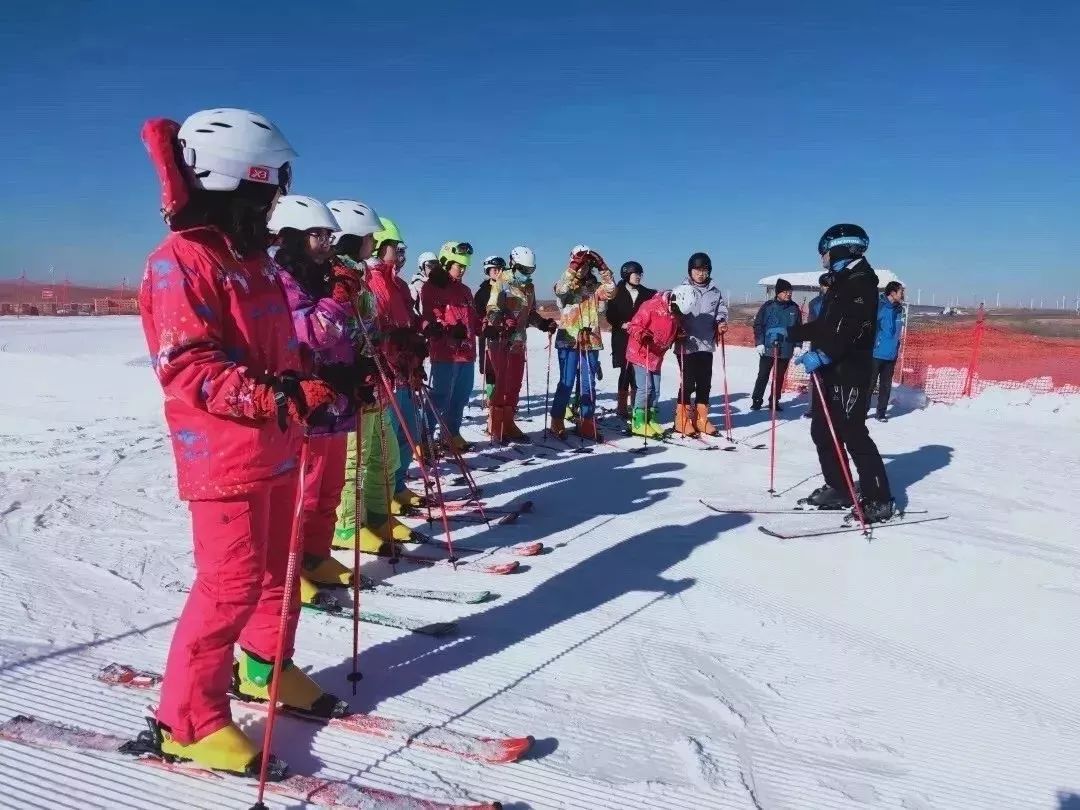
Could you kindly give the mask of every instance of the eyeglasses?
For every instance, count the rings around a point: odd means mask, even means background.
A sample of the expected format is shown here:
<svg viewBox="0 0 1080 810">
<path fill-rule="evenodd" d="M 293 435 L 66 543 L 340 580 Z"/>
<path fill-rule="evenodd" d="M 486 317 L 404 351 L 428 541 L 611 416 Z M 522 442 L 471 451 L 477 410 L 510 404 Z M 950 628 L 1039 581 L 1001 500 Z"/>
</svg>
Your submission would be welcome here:
<svg viewBox="0 0 1080 810">
<path fill-rule="evenodd" d="M 319 244 L 328 245 L 332 243 L 332 232 L 325 229 L 313 229 L 305 232 L 308 237 L 309 238 Z"/>
</svg>

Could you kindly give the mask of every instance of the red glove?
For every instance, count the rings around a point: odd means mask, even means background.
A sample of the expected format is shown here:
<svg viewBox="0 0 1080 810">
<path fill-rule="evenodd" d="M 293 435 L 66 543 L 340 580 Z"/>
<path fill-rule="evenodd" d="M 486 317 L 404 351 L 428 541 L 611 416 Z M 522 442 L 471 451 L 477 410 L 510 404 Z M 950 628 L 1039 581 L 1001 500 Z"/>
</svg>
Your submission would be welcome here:
<svg viewBox="0 0 1080 810">
<path fill-rule="evenodd" d="M 570 269 L 577 271 L 588 265 L 591 260 L 592 254 L 591 252 L 581 252 L 573 256 L 570 261 Z"/>
<path fill-rule="evenodd" d="M 652 335 L 648 332 L 643 332 L 640 337 L 640 343 L 643 348 L 650 349 L 654 347 L 654 340 Z"/>
<path fill-rule="evenodd" d="M 502 320 L 502 326 L 504 331 L 511 332 L 517 328 L 518 322 L 516 317 L 509 315 L 505 315 Z"/>
<path fill-rule="evenodd" d="M 263 382 L 256 384 L 252 397 L 256 418 L 276 418 L 282 431 L 286 430 L 289 421 L 304 425 L 307 417 L 315 410 L 332 402 L 335 398 L 335 392 L 328 383 L 317 379 L 299 380 L 293 372 L 285 372 L 277 377 L 269 377 Z"/>
<path fill-rule="evenodd" d="M 361 288 L 362 283 L 359 275 L 353 270 L 343 265 L 335 264 L 331 280 L 332 284 L 332 290 L 331 295 L 335 302 L 342 304 L 354 302 Z"/>
<path fill-rule="evenodd" d="M 588 255 L 594 267 L 595 267 L 600 271 L 609 273 L 611 272 L 602 256 L 595 251 L 590 251 Z"/>
</svg>

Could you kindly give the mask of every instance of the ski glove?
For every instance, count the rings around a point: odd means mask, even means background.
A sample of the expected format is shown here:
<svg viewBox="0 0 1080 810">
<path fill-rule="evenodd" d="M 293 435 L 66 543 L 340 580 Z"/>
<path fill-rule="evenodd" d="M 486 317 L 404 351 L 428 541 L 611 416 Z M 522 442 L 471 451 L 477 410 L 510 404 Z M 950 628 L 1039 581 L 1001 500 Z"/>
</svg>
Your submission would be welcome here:
<svg viewBox="0 0 1080 810">
<path fill-rule="evenodd" d="M 468 332 L 467 327 L 463 324 L 458 323 L 452 325 L 447 329 L 447 333 L 454 339 L 459 340 L 466 340 L 468 337 Z"/>
<path fill-rule="evenodd" d="M 765 331 L 765 336 L 766 344 L 771 346 L 771 345 L 785 341 L 788 335 L 788 331 L 786 327 L 780 326 L 772 327 Z"/>
<path fill-rule="evenodd" d="M 389 333 L 389 342 L 401 351 L 409 351 L 412 347 L 414 339 L 414 333 L 409 327 L 393 327 Z"/>
<path fill-rule="evenodd" d="M 354 302 L 362 286 L 362 282 L 359 275 L 353 270 L 345 265 L 335 264 L 332 277 L 332 289 L 331 296 L 336 303 L 343 304 Z"/>
<path fill-rule="evenodd" d="M 328 383 L 317 379 L 300 380 L 295 372 L 287 371 L 278 376 L 269 375 L 256 385 L 252 394 L 252 400 L 257 418 L 276 418 L 279 427 L 284 433 L 287 429 L 289 420 L 304 425 L 309 415 L 315 410 L 332 402 L 335 398 L 334 390 Z"/>
<path fill-rule="evenodd" d="M 432 322 L 423 330 L 429 339 L 435 339 L 445 335 L 446 331 L 442 324 L 437 322 Z"/>
<path fill-rule="evenodd" d="M 500 337 L 501 333 L 500 327 L 494 324 L 489 324 L 483 328 L 482 334 L 485 339 L 491 341 L 495 341 Z"/>
<path fill-rule="evenodd" d="M 830 363 L 831 359 L 823 352 L 819 350 L 806 352 L 796 359 L 796 364 L 802 366 L 808 374 L 812 374 L 818 369 Z"/>
<path fill-rule="evenodd" d="M 553 319 L 547 318 L 543 320 L 542 329 L 546 333 L 553 334 L 558 331 L 558 323 Z"/>
<path fill-rule="evenodd" d="M 761 356 L 765 356 L 765 347 L 762 343 L 756 346 L 757 353 Z"/>
</svg>

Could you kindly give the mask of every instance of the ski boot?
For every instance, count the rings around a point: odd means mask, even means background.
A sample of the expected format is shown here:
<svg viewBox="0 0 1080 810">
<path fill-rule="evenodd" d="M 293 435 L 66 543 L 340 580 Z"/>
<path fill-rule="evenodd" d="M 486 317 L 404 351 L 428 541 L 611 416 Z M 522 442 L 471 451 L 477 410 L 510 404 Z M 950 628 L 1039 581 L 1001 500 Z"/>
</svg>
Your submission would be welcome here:
<svg viewBox="0 0 1080 810">
<path fill-rule="evenodd" d="M 895 504 L 894 500 L 891 499 L 883 501 L 875 501 L 861 500 L 860 504 L 864 519 L 867 524 L 872 524 L 885 522 L 891 519 L 896 513 Z M 853 508 L 846 519 L 849 522 L 857 521 L 858 517 Z"/>
<path fill-rule="evenodd" d="M 277 696 L 278 702 L 297 712 L 320 718 L 342 717 L 350 713 L 348 703 L 325 691 L 289 660 L 285 661 L 280 673 L 281 680 Z M 273 662 L 262 659 L 242 649 L 239 659 L 234 665 L 233 690 L 240 698 L 259 701 L 269 701 L 271 679 L 273 674 Z"/>
<path fill-rule="evenodd" d="M 826 484 L 815 490 L 807 497 L 797 501 L 796 508 L 826 510 L 838 510 L 852 507 L 852 501 L 848 495 Z"/>
<path fill-rule="evenodd" d="M 367 525 L 361 525 L 357 533 L 341 531 L 335 532 L 333 543 L 333 548 L 353 550 L 358 546 L 362 552 L 373 554 L 388 554 L 392 544 L 389 541 L 389 535 L 384 536 Z M 381 531 L 385 531 L 384 526 L 389 521 L 389 516 L 377 516 L 369 513 L 368 520 L 376 519 L 381 522 L 375 524 Z"/>
<path fill-rule="evenodd" d="M 552 416 L 548 430 L 552 435 L 561 440 L 565 441 L 566 439 L 567 433 L 564 420 L 560 417 Z"/>
<path fill-rule="evenodd" d="M 522 431 L 514 422 L 515 413 L 516 409 L 512 406 L 503 407 L 503 434 L 505 439 L 511 443 L 530 444 L 532 441 L 530 437 Z"/>
<path fill-rule="evenodd" d="M 351 585 L 353 580 L 353 572 L 332 557 L 321 558 L 314 555 L 305 554 L 303 559 L 299 578 L 300 582 L 300 598 L 302 604 L 313 604 L 317 602 L 320 591 L 323 587 L 346 587 Z"/>
<path fill-rule="evenodd" d="M 259 775 L 261 763 L 261 753 L 253 741 L 233 722 L 192 743 L 182 744 L 173 738 L 171 730 L 153 718 L 147 717 L 149 730 L 141 732 L 135 740 L 127 742 L 120 749 L 123 753 L 135 755 L 148 754 L 160 757 L 169 762 L 188 762 L 206 769 L 252 778 Z M 268 781 L 282 781 L 288 774 L 288 764 L 272 755 L 269 759 Z"/>
<path fill-rule="evenodd" d="M 393 503 L 405 510 L 410 510 L 422 508 L 426 505 L 425 497 L 411 490 L 406 487 L 398 491 L 393 494 Z"/>
<path fill-rule="evenodd" d="M 695 436 L 698 432 L 693 420 L 690 416 L 688 404 L 676 404 L 676 413 L 674 427 L 675 432 L 690 437 Z"/>
<path fill-rule="evenodd" d="M 750 406 L 750 410 L 755 411 L 760 411 L 763 406 L 762 402 L 757 400 L 753 400 Z"/>
<path fill-rule="evenodd" d="M 595 441 L 601 441 L 602 439 L 598 425 L 594 417 L 581 417 L 578 422 L 577 427 L 577 433 L 583 438 Z"/>
<path fill-rule="evenodd" d="M 703 433 L 708 436 L 713 436 L 717 435 L 719 431 L 709 420 L 709 406 L 706 404 L 697 404 L 695 407 L 696 420 L 695 418 L 695 427 L 698 432 Z"/>
<path fill-rule="evenodd" d="M 459 454 L 473 451 L 473 445 L 458 434 L 455 434 L 450 438 L 449 443 Z"/>
<path fill-rule="evenodd" d="M 660 438 L 663 434 L 662 430 L 650 417 L 654 415 L 653 413 L 640 408 L 635 408 L 632 413 L 631 434 L 651 438 Z"/>
</svg>

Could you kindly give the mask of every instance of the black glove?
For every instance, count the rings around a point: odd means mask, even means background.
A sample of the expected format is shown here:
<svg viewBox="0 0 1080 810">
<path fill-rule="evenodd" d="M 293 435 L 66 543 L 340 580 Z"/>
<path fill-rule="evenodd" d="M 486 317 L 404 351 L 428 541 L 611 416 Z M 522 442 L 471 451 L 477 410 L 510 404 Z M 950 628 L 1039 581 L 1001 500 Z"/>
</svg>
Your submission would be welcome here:
<svg viewBox="0 0 1080 810">
<path fill-rule="evenodd" d="M 414 356 L 421 362 L 428 357 L 428 343 L 422 335 L 413 332 L 413 337 L 412 344 L 410 349 Z"/>
<path fill-rule="evenodd" d="M 466 340 L 468 337 L 468 328 L 463 324 L 458 323 L 451 325 L 446 332 L 455 340 Z"/>
<path fill-rule="evenodd" d="M 360 354 L 354 362 L 354 394 L 356 405 L 361 406 L 376 404 L 376 389 L 380 382 L 379 368 L 374 359 Z"/>
<path fill-rule="evenodd" d="M 442 324 L 438 322 L 431 322 L 426 328 L 424 332 L 429 339 L 436 339 L 445 335 L 446 331 Z"/>
<path fill-rule="evenodd" d="M 544 320 L 542 327 L 543 331 L 547 332 L 552 334 L 558 331 L 558 323 L 553 319 L 548 318 Z"/>
<path fill-rule="evenodd" d="M 501 330 L 499 326 L 492 324 L 488 324 L 482 331 L 483 336 L 486 340 L 493 341 L 498 340 L 501 335 Z"/>
</svg>

